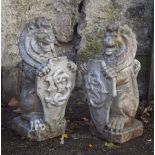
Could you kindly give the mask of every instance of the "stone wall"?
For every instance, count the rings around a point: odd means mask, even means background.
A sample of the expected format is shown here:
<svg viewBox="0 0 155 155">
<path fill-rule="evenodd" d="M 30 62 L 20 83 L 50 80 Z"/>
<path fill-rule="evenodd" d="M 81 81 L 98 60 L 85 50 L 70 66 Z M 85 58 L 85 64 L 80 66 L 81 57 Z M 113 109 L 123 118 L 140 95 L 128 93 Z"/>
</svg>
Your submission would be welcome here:
<svg viewBox="0 0 155 155">
<path fill-rule="evenodd" d="M 20 91 L 20 84 L 21 82 L 20 73 L 17 67 L 16 67 L 21 60 L 19 55 L 18 48 L 18 43 L 19 35 L 23 28 L 26 22 L 31 19 L 37 17 L 41 17 L 43 16 L 50 20 L 54 28 L 55 35 L 58 43 L 56 50 L 59 55 L 67 54 L 71 59 L 80 63 L 86 60 L 91 57 L 100 50 L 101 46 L 101 42 L 105 28 L 108 24 L 114 21 L 118 21 L 123 24 L 125 23 L 129 25 L 137 35 L 138 45 L 138 49 L 137 58 L 142 64 L 142 69 L 138 78 L 141 98 L 146 100 L 149 75 L 151 49 L 153 37 L 153 0 L 105 0 L 107 1 L 99 0 L 43 0 L 2 0 L 2 99 L 7 100 L 13 96 L 18 96 Z"/>
<path fill-rule="evenodd" d="M 56 50 L 60 55 L 67 53 L 71 53 L 73 44 L 72 43 L 74 36 L 74 28 L 77 23 L 79 15 L 79 12 L 78 12 L 80 0 L 73 1 L 67 0 L 24 0 L 2 0 L 2 99 L 7 100 L 13 96 L 18 96 L 20 90 L 19 87 L 20 83 L 20 79 L 18 67 L 16 67 L 21 60 L 19 55 L 18 46 L 18 42 L 20 33 L 27 22 L 31 19 L 37 17 L 45 17 L 50 20 L 53 26 L 55 31 L 55 35 L 58 43 Z"/>
<path fill-rule="evenodd" d="M 137 58 L 142 64 L 142 68 L 139 75 L 138 80 L 141 100 L 146 99 L 148 88 L 148 83 L 150 68 L 150 62 L 151 58 L 150 57 L 152 52 L 153 28 L 153 1 L 149 0 L 145 1 L 146 0 L 107 0 L 103 2 L 103 0 L 96 0 L 94 3 L 94 0 L 83 0 L 83 7 L 81 10 L 82 14 L 81 19 L 78 26 L 78 32 L 81 37 L 79 45 L 78 56 L 80 62 L 85 61 L 94 56 L 98 52 L 99 52 L 102 47 L 102 42 L 103 34 L 107 25 L 114 22 L 118 22 L 122 24 L 128 24 L 132 29 L 135 34 L 136 34 L 138 43 Z"/>
</svg>

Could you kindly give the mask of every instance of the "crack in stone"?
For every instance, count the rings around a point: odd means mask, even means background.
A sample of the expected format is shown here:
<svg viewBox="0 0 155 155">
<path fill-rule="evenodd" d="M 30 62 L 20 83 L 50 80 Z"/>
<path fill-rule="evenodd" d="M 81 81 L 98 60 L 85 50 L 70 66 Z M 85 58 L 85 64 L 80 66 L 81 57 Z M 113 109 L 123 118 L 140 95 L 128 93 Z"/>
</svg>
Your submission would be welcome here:
<svg viewBox="0 0 155 155">
<path fill-rule="evenodd" d="M 72 61 L 77 62 L 76 58 L 77 58 L 78 51 L 80 47 L 81 38 L 82 38 L 80 34 L 80 29 L 82 28 L 81 26 L 85 23 L 85 19 L 86 15 L 84 9 L 85 11 L 85 7 L 86 1 L 89 1 L 87 0 L 81 0 L 81 2 L 80 2 L 78 10 L 79 14 L 79 19 L 77 23 L 75 24 L 74 29 L 74 36 L 72 41 L 73 45 L 72 51 L 75 55 L 75 59 Z"/>
</svg>

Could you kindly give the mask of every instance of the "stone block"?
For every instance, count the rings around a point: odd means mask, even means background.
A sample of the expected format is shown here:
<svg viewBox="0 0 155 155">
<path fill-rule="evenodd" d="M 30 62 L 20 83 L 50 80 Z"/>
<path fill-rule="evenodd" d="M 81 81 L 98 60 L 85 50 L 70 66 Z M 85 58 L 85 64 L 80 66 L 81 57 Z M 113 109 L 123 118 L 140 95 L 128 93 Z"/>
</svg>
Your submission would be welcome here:
<svg viewBox="0 0 155 155">
<path fill-rule="evenodd" d="M 142 135 L 143 133 L 143 127 L 142 122 L 135 119 L 134 119 L 132 124 L 130 125 L 132 126 L 125 127 L 121 133 L 118 133 L 112 132 L 108 130 L 104 130 L 102 134 L 101 136 L 100 134 L 101 138 L 102 138 L 108 141 L 115 143 L 123 143 L 133 139 Z"/>
</svg>

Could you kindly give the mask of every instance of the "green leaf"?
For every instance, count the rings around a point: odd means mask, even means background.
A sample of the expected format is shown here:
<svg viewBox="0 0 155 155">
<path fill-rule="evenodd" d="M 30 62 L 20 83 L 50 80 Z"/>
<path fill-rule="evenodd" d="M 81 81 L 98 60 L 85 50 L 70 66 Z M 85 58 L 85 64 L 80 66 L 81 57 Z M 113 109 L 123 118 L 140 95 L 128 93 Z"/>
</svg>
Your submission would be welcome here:
<svg viewBox="0 0 155 155">
<path fill-rule="evenodd" d="M 110 149 L 115 149 L 120 147 L 118 146 L 113 143 L 107 143 L 107 142 L 103 145 Z"/>
</svg>

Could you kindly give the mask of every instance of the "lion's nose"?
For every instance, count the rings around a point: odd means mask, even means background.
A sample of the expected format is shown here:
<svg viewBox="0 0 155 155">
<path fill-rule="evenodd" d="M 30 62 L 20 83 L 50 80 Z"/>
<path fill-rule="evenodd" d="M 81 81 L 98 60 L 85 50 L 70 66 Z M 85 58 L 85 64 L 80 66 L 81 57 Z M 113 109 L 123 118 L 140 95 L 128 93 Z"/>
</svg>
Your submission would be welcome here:
<svg viewBox="0 0 155 155">
<path fill-rule="evenodd" d="M 112 37 L 108 37 L 103 41 L 105 41 L 105 45 L 109 47 L 109 46 L 113 46 L 114 45 L 114 41 Z"/>
</svg>

